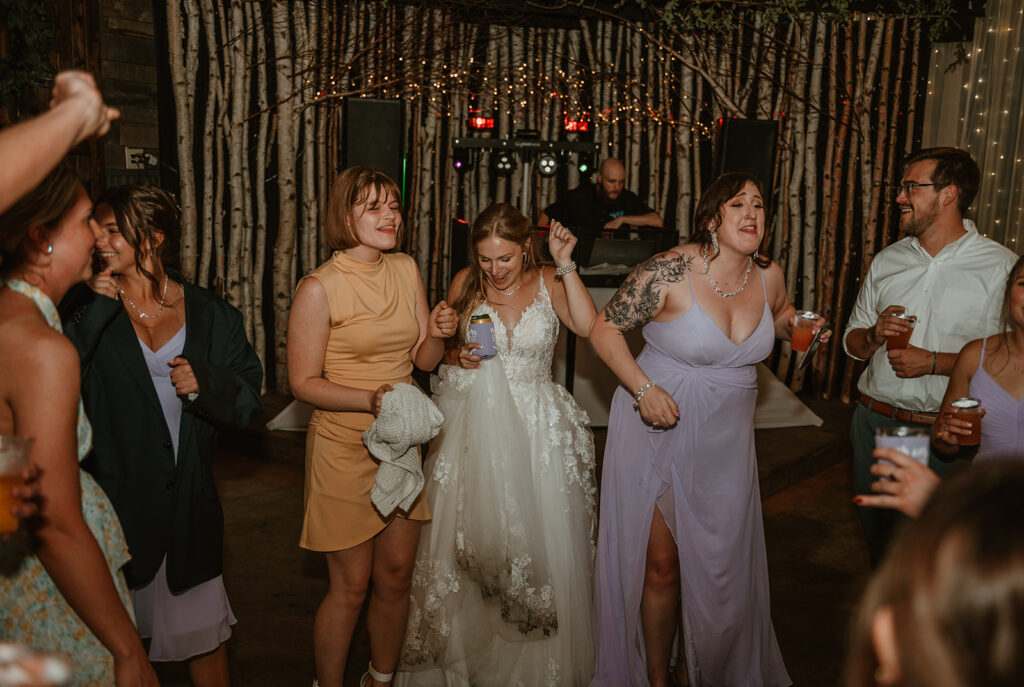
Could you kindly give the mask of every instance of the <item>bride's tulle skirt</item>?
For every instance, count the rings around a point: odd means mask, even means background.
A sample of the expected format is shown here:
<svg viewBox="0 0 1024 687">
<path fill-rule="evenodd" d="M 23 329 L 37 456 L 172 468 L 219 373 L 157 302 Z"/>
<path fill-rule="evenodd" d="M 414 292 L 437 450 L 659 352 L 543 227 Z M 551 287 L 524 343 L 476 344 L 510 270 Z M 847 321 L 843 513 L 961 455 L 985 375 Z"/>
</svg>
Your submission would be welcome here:
<svg viewBox="0 0 1024 687">
<path fill-rule="evenodd" d="M 433 511 L 433 520 L 423 528 L 413 578 L 409 621 L 399 674 L 396 678 L 397 687 L 431 685 L 494 686 L 587 685 L 593 675 L 592 608 L 596 489 L 594 479 L 594 447 L 587 416 L 565 389 L 546 378 L 508 380 L 497 357 L 474 371 L 444 365 L 433 382 L 434 398 L 445 417 L 445 425 L 433 442 L 425 466 L 427 499 Z"/>
</svg>

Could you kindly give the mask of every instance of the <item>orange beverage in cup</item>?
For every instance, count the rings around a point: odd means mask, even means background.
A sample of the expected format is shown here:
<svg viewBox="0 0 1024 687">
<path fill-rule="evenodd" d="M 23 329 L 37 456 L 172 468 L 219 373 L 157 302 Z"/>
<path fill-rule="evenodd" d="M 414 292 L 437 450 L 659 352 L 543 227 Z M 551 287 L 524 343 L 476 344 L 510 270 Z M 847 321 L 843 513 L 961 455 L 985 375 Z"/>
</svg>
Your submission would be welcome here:
<svg viewBox="0 0 1024 687">
<path fill-rule="evenodd" d="M 974 398 L 965 397 L 952 401 L 950 405 L 953 407 L 955 417 L 971 423 L 971 431 L 970 435 L 956 435 L 960 445 L 967 446 L 974 446 L 980 444 L 981 434 L 981 414 L 982 408 L 979 400 Z"/>
<path fill-rule="evenodd" d="M 817 314 L 811 311 L 800 311 L 796 313 L 791 336 L 791 346 L 793 350 L 800 352 L 807 352 L 813 340 L 818 328 L 817 322 L 819 318 Z"/>
<path fill-rule="evenodd" d="M 904 312 L 900 313 L 894 313 L 893 316 L 902 320 L 904 324 L 908 325 L 910 329 L 903 333 L 898 335 L 886 337 L 886 350 L 899 350 L 907 348 L 911 334 L 918 318 L 913 315 L 909 315 Z"/>
<path fill-rule="evenodd" d="M 28 464 L 29 452 L 33 440 L 15 437 L 0 436 L 0 533 L 8 534 L 17 530 L 19 524 L 18 519 L 13 516 L 11 512 L 12 507 L 20 504 L 20 500 L 15 498 L 12 493 L 13 488 L 23 485 L 23 471 Z"/>
</svg>

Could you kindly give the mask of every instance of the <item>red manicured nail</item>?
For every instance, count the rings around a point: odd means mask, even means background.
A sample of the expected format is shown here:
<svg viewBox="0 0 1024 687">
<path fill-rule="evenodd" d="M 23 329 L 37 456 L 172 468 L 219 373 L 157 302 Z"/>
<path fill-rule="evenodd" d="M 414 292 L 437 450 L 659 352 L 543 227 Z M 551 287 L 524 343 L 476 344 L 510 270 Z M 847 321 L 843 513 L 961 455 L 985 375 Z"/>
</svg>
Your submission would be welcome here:
<svg viewBox="0 0 1024 687">
<path fill-rule="evenodd" d="M 860 504 L 863 502 L 863 498 L 859 496 L 853 498 L 853 502 L 856 504 Z"/>
</svg>

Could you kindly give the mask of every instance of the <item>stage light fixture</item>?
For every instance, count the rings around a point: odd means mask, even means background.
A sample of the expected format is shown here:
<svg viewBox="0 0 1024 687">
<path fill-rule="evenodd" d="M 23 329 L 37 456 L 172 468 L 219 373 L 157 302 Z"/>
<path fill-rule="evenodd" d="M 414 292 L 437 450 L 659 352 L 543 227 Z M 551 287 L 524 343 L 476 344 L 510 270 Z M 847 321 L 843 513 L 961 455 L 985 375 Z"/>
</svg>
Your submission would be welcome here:
<svg viewBox="0 0 1024 687">
<path fill-rule="evenodd" d="M 558 163 L 555 157 L 551 152 L 540 154 L 537 165 L 540 175 L 544 177 L 550 177 L 555 175 L 558 167 Z"/>
<path fill-rule="evenodd" d="M 590 152 L 580 152 L 578 158 L 578 169 L 581 174 L 588 174 L 594 171 L 595 165 L 594 158 L 594 154 Z"/>
<path fill-rule="evenodd" d="M 472 169 L 474 165 L 473 157 L 470 151 L 464 148 L 455 148 L 452 153 L 452 161 L 454 169 L 458 172 L 466 172 Z"/>
<path fill-rule="evenodd" d="M 492 153 L 491 158 L 491 165 L 494 172 L 500 175 L 508 176 L 512 174 L 515 169 L 517 164 L 514 156 L 512 152 L 505 150 L 499 150 Z"/>
</svg>

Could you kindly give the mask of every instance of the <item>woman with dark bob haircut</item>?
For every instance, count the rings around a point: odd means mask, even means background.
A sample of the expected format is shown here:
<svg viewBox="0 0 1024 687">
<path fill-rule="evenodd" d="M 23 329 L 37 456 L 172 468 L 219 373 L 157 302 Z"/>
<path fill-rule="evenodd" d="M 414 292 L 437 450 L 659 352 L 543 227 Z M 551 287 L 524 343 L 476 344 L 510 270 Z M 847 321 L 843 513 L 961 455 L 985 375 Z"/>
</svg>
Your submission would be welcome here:
<svg viewBox="0 0 1024 687">
<path fill-rule="evenodd" d="M 596 578 L 597 668 L 592 687 L 667 686 L 670 652 L 681 609 L 690 684 L 786 686 L 790 684 L 770 619 L 767 567 L 754 444 L 753 415 L 757 391 L 755 365 L 770 354 L 776 338 L 790 339 L 795 311 L 787 296 L 783 272 L 764 252 L 765 213 L 762 186 L 748 174 L 730 173 L 716 179 L 698 202 L 690 241 L 654 256 L 636 268 L 596 319 L 590 336 L 594 347 L 622 383 L 613 399 L 603 466 Z M 622 334 L 642 326 L 646 347 L 634 361 Z"/>
<path fill-rule="evenodd" d="M 150 638 L 149 657 L 154 662 L 186 662 L 195 687 L 227 687 L 229 681 L 226 644 L 234 620 L 222 578 L 223 516 L 212 474 L 212 459 L 220 427 L 244 427 L 261 409 L 262 366 L 246 336 L 241 313 L 209 290 L 190 284 L 176 269 L 181 215 L 171 194 L 152 185 L 129 185 L 108 190 L 97 199 L 95 216 L 102 233 L 95 246 L 102 271 L 87 282 L 92 290 L 65 322 L 65 330 L 78 347 L 82 363 L 82 391 L 85 408 L 96 429 L 93 454 L 84 464 L 109 495 L 124 529 L 132 559 L 125 569 L 142 637 Z"/>
<path fill-rule="evenodd" d="M 941 483 L 917 520 L 908 522 L 866 591 L 855 620 L 845 683 L 848 687 L 1008 687 L 1024 684 L 1024 498 L 1024 463 L 1018 459 L 985 461 Z"/>
</svg>

